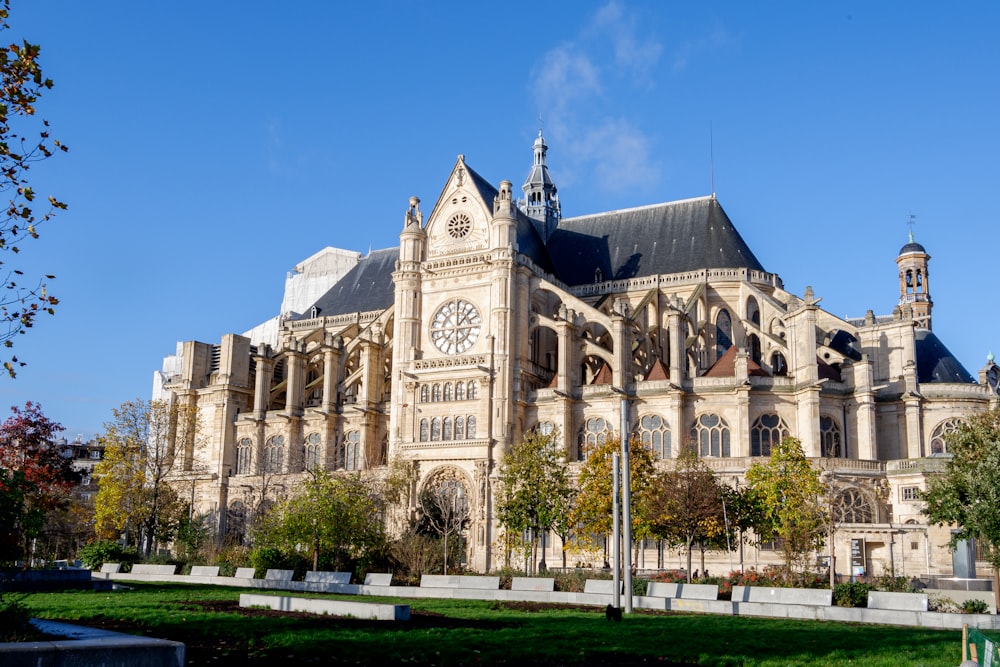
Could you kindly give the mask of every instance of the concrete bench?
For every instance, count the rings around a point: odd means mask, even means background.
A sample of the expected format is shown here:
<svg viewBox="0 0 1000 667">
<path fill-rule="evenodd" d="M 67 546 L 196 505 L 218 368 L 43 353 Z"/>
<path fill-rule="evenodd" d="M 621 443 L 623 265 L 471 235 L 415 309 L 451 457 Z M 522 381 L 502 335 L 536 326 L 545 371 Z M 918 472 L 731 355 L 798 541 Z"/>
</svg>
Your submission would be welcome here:
<svg viewBox="0 0 1000 667">
<path fill-rule="evenodd" d="M 251 579 L 255 578 L 255 568 L 249 567 L 243 567 L 241 568 L 237 568 L 234 577 L 239 578 L 246 578 Z"/>
<path fill-rule="evenodd" d="M 349 584 L 352 576 L 350 572 L 308 571 L 305 576 L 305 582 L 310 583 L 322 583 Z"/>
<path fill-rule="evenodd" d="M 832 606 L 832 589 L 775 588 L 744 586 L 734 586 L 732 590 L 732 602 L 739 602 L 806 605 L 817 606 Z"/>
<path fill-rule="evenodd" d="M 679 599 L 718 600 L 718 585 L 678 583 L 658 582 L 648 582 L 646 596 Z"/>
<path fill-rule="evenodd" d="M 609 579 L 600 579 L 596 580 L 592 579 L 588 579 L 585 583 L 584 592 L 588 594 L 596 594 L 613 595 L 615 591 L 614 588 L 614 581 Z"/>
<path fill-rule="evenodd" d="M 410 612 L 409 605 L 398 605 L 336 600 L 253 594 L 240 594 L 240 607 L 262 607 L 275 610 L 344 616 L 373 620 L 402 621 L 409 620 Z"/>
<path fill-rule="evenodd" d="M 115 574 L 121 572 L 121 563 L 103 563 L 100 570 L 101 573 Z"/>
<path fill-rule="evenodd" d="M 554 592 L 554 579 L 545 577 L 512 577 L 511 591 L 523 591 L 550 592 Z"/>
<path fill-rule="evenodd" d="M 868 591 L 868 609 L 875 609 L 911 611 L 928 611 L 928 595 L 923 593 L 886 592 L 878 591 Z"/>
<path fill-rule="evenodd" d="M 190 576 L 203 576 L 214 577 L 219 576 L 219 566 L 210 566 L 196 565 L 191 567 Z"/>
<path fill-rule="evenodd" d="M 367 573 L 365 577 L 364 584 L 366 586 L 392 586 L 392 573 Z"/>
<path fill-rule="evenodd" d="M 292 579 L 294 574 L 294 570 L 276 569 L 267 569 L 264 579 L 265 581 L 286 582 L 290 582 Z"/>
<path fill-rule="evenodd" d="M 499 576 L 441 575 L 425 575 L 421 576 L 420 588 L 449 588 L 483 590 L 499 590 Z"/>
<path fill-rule="evenodd" d="M 131 574 L 144 575 L 174 575 L 178 566 L 174 565 L 152 564 L 134 564 L 131 570 Z"/>
</svg>

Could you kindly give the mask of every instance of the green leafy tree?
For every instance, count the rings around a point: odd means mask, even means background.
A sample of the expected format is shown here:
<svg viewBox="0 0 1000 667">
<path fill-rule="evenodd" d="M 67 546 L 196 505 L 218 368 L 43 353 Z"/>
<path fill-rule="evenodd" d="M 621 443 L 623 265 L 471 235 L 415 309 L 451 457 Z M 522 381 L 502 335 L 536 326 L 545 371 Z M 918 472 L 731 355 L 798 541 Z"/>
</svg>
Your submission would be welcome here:
<svg viewBox="0 0 1000 667">
<path fill-rule="evenodd" d="M 40 47 L 25 40 L 9 40 L 0 52 L 0 191 L 7 196 L 7 205 L 0 217 L 0 251 L 19 252 L 22 240 L 38 238 L 38 226 L 51 218 L 57 209 L 66 209 L 66 204 L 49 195 L 45 212 L 36 211 L 36 195 L 29 183 L 27 173 L 34 164 L 49 157 L 56 151 L 66 151 L 66 147 L 50 136 L 47 120 L 32 124 L 40 94 L 53 86 L 51 79 L 44 77 L 39 62 Z M 9 260 L 0 259 L 0 270 L 6 292 L 0 298 L 0 340 L 7 349 L 13 347 L 15 337 L 33 326 L 36 315 L 42 312 L 53 314 L 58 300 L 48 293 L 45 280 L 55 278 L 49 274 L 36 280 L 23 278 L 23 272 L 9 265 Z M 9 19 L 10 0 L 0 0 L 0 33 L 10 30 Z M 2 365 L 9 375 L 14 378 L 16 367 L 25 365 L 13 355 Z"/>
<path fill-rule="evenodd" d="M 621 440 L 616 436 L 612 436 L 592 450 L 581 470 L 577 482 L 578 492 L 571 516 L 571 524 L 576 526 L 582 538 L 611 535 L 612 530 L 613 499 L 612 494 L 612 459 L 614 452 L 621 452 Z M 637 542 L 650 535 L 650 525 L 644 509 L 649 505 L 644 498 L 650 488 L 654 473 L 652 453 L 633 437 L 630 443 L 630 457 L 632 537 Z"/>
<path fill-rule="evenodd" d="M 741 572 L 745 570 L 744 561 L 744 544 L 756 544 L 766 518 L 765 508 L 758 494 L 751 486 L 734 486 L 722 485 L 725 519 L 730 531 L 731 538 L 738 546 L 740 568 Z"/>
<path fill-rule="evenodd" d="M 553 433 L 545 435 L 532 431 L 518 444 L 505 454 L 499 472 L 499 488 L 496 511 L 499 522 L 512 534 L 521 534 L 530 530 L 532 538 L 526 546 L 525 563 L 533 563 L 539 531 L 554 530 L 558 533 L 568 529 L 570 512 L 575 494 L 575 488 L 569 479 L 564 452 L 555 445 L 557 435 Z M 567 558 L 563 549 L 563 568 Z M 545 566 L 543 553 L 541 567 Z"/>
<path fill-rule="evenodd" d="M 993 570 L 993 587 L 995 598 L 1000 604 L 1000 409 L 994 408 L 988 411 L 972 415 L 954 431 L 946 435 L 947 451 L 951 457 L 947 463 L 944 473 L 929 480 L 927 490 L 921 495 L 926 504 L 923 512 L 933 524 L 952 524 L 958 528 L 952 537 L 952 547 L 958 541 L 970 539 L 977 540 Z"/>
<path fill-rule="evenodd" d="M 50 515 L 67 506 L 70 498 L 70 490 L 77 480 L 69 459 L 62 456 L 52 439 L 63 427 L 43 416 L 40 405 L 28 401 L 22 409 L 15 406 L 11 408 L 13 414 L 0 425 L 0 563 L 11 563 L 21 558 L 28 567 L 32 557 L 31 544 L 41 534 Z"/>
<path fill-rule="evenodd" d="M 469 523 L 471 514 L 466 489 L 461 481 L 448 476 L 439 476 L 428 482 L 418 496 L 420 519 L 418 523 L 418 531 L 424 533 L 435 533 L 440 537 L 443 543 L 444 556 L 442 570 L 447 575 L 450 540 L 456 551 L 463 547 L 463 534 Z"/>
<path fill-rule="evenodd" d="M 764 519 L 760 526 L 762 540 L 779 538 L 786 572 L 790 576 L 794 570 L 793 565 L 801 565 L 804 571 L 809 555 L 823 545 L 827 526 L 824 504 L 825 489 L 819 478 L 819 472 L 810 465 L 797 438 L 788 437 L 772 448 L 771 458 L 765 463 L 753 463 L 746 475 L 747 481 L 764 506 Z"/>
<path fill-rule="evenodd" d="M 104 459 L 93 469 L 99 483 L 95 504 L 95 529 L 99 538 L 116 539 L 123 533 L 127 544 L 138 545 L 143 556 L 148 558 L 155 544 L 171 540 L 180 522 L 187 514 L 188 509 L 171 483 L 171 475 L 194 467 L 193 458 L 194 440 L 200 427 L 197 407 L 165 402 L 137 399 L 124 403 L 113 411 L 114 419 L 105 423 L 105 432 L 98 440 L 104 447 Z"/>
<path fill-rule="evenodd" d="M 334 474 L 320 468 L 314 468 L 301 486 L 301 492 L 280 503 L 267 514 L 258 529 L 254 542 L 264 548 L 271 547 L 283 550 L 305 547 L 312 563 L 313 570 L 318 570 L 321 559 L 339 570 L 347 566 L 351 560 L 365 560 L 385 550 L 386 538 L 382 519 L 385 510 L 384 497 L 372 480 L 364 478 L 360 473 Z"/>
<path fill-rule="evenodd" d="M 714 473 L 698 456 L 693 447 L 688 446 L 682 449 L 672 468 L 663 471 L 654 477 L 647 497 L 647 514 L 653 535 L 674 545 L 683 545 L 687 555 L 687 578 L 690 583 L 692 575 L 692 551 L 696 542 L 706 542 L 724 534 L 725 524 L 723 513 L 723 492 Z"/>
</svg>

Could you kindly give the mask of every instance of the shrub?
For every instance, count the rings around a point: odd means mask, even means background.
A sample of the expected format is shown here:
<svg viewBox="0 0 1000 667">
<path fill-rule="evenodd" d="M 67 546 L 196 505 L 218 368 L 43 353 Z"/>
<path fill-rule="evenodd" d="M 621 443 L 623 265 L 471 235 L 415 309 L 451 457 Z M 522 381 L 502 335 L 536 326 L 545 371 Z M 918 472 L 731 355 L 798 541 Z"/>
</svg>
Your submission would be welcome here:
<svg viewBox="0 0 1000 667">
<path fill-rule="evenodd" d="M 928 601 L 928 607 L 929 611 L 932 611 L 948 613 L 955 613 L 959 611 L 959 608 L 956 602 L 952 599 L 944 596 L 936 595 L 930 595 Z"/>
<path fill-rule="evenodd" d="M 219 570 L 220 576 L 234 576 L 238 567 L 246 567 L 250 566 L 249 549 L 241 545 L 228 545 L 221 548 L 216 556 L 216 560 L 215 564 L 219 566 Z"/>
<path fill-rule="evenodd" d="M 874 578 L 873 583 L 874 590 L 889 592 L 917 592 L 913 586 L 909 578 L 901 576 L 893 576 L 886 573 Z"/>
<path fill-rule="evenodd" d="M 962 602 L 959 606 L 960 612 L 967 614 L 985 614 L 990 613 L 990 608 L 988 603 L 981 599 L 970 599 Z"/>
<path fill-rule="evenodd" d="M 570 572 L 554 572 L 554 590 L 565 592 L 583 592 L 585 587 L 585 583 L 587 579 L 596 578 L 611 578 L 610 575 L 601 574 L 597 574 L 589 570 L 577 569 Z"/>
<path fill-rule="evenodd" d="M 282 563 L 282 555 L 279 549 L 272 547 L 256 547 L 249 554 L 250 565 L 255 568 L 255 576 L 259 578 L 263 577 L 268 569 L 281 569 Z"/>
<path fill-rule="evenodd" d="M 25 595 L 15 595 L 0 592 L 0 642 L 9 642 L 22 641 L 31 636 L 34 630 L 30 623 L 30 609 L 22 603 Z"/>
<path fill-rule="evenodd" d="M 90 569 L 97 570 L 106 562 L 116 562 L 124 564 L 130 564 L 139 560 L 139 556 L 135 549 L 123 546 L 114 541 L 105 540 L 90 543 L 80 549 L 78 556 L 83 564 Z"/>
<path fill-rule="evenodd" d="M 833 602 L 836 606 L 849 607 L 867 607 L 867 603 L 868 593 L 875 588 L 868 584 L 860 582 L 850 582 L 836 585 L 833 591 Z"/>
</svg>

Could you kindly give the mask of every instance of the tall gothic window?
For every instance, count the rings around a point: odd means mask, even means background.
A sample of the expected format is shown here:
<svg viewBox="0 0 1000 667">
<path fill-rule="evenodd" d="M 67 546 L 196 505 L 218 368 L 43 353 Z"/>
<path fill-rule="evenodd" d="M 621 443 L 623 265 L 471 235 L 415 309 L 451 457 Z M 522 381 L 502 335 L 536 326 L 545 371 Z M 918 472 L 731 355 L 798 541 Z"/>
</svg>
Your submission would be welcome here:
<svg viewBox="0 0 1000 667">
<path fill-rule="evenodd" d="M 443 401 L 451 401 L 454 399 L 453 394 L 453 385 L 450 381 L 444 384 L 443 395 Z"/>
<path fill-rule="evenodd" d="M 321 437 L 319 433 L 312 433 L 307 436 L 304 447 L 304 455 L 303 460 L 305 469 L 310 470 L 321 466 L 322 462 L 321 445 Z"/>
<path fill-rule="evenodd" d="M 714 414 L 702 414 L 696 421 L 691 430 L 692 441 L 698 443 L 700 455 L 704 457 L 730 457 L 730 431 L 728 426 L 722 418 Z"/>
<path fill-rule="evenodd" d="M 347 470 L 359 470 L 360 462 L 361 436 L 360 431 L 350 431 L 345 435 L 344 442 L 344 455 L 343 468 Z"/>
<path fill-rule="evenodd" d="M 430 389 L 428 385 L 422 385 L 420 389 L 420 402 L 424 403 L 429 402 L 430 398 Z"/>
<path fill-rule="evenodd" d="M 277 473 L 282 472 L 284 460 L 284 452 L 285 438 L 281 435 L 275 435 L 268 439 L 265 445 L 263 454 L 264 472 Z"/>
<path fill-rule="evenodd" d="M 236 465 L 234 474 L 239 475 L 246 475 L 252 473 L 252 463 L 253 443 L 250 438 L 242 438 L 239 442 L 236 452 Z"/>
<path fill-rule="evenodd" d="M 787 363 L 784 355 L 780 352 L 774 352 L 771 357 L 771 362 L 772 372 L 774 376 L 787 376 Z"/>
<path fill-rule="evenodd" d="M 730 315 L 726 309 L 722 309 L 717 313 L 716 328 L 716 359 L 722 356 L 732 345 L 732 324 Z"/>
<path fill-rule="evenodd" d="M 425 442 L 429 440 L 429 421 L 426 417 L 420 420 L 419 427 L 419 439 L 421 442 Z"/>
<path fill-rule="evenodd" d="M 438 402 L 442 400 L 441 385 L 435 382 L 432 387 L 432 396 L 431 398 L 432 402 Z"/>
<path fill-rule="evenodd" d="M 605 443 L 611 430 L 608 421 L 601 417 L 593 417 L 586 420 L 579 436 L 578 443 L 577 459 L 583 461 L 587 459 L 591 452 L 599 446 Z"/>
<path fill-rule="evenodd" d="M 441 419 L 436 417 L 431 420 L 431 441 L 441 441 Z"/>
<path fill-rule="evenodd" d="M 820 437 L 821 451 L 823 456 L 836 458 L 847 457 L 846 448 L 843 444 L 840 428 L 838 424 L 832 417 L 826 416 L 821 416 L 820 421 Z"/>
<path fill-rule="evenodd" d="M 473 400 L 477 398 L 478 392 L 478 382 L 475 380 L 470 380 L 467 384 L 467 397 L 469 400 Z"/>
<path fill-rule="evenodd" d="M 932 433 L 930 443 L 930 451 L 931 455 L 941 455 L 947 453 L 947 436 L 951 433 L 956 432 L 963 423 L 962 419 L 952 418 L 944 421 L 937 425 Z"/>
<path fill-rule="evenodd" d="M 466 435 L 467 439 L 474 439 L 476 436 L 476 417 L 473 415 L 469 415 L 466 420 Z"/>
<path fill-rule="evenodd" d="M 465 418 L 462 416 L 457 416 L 455 419 L 455 440 L 464 440 L 466 437 L 466 433 Z M 462 386 L 460 382 L 457 386 Z"/>
<path fill-rule="evenodd" d="M 639 434 L 641 442 L 652 452 L 654 457 L 660 459 L 669 459 L 671 455 L 671 435 L 667 422 L 660 415 L 645 415 L 640 418 L 639 425 Z"/>
<path fill-rule="evenodd" d="M 849 488 L 839 492 L 834 503 L 837 523 L 875 523 L 875 513 L 871 503 L 859 489 Z"/>
<path fill-rule="evenodd" d="M 785 438 L 789 436 L 789 432 L 783 421 L 775 414 L 760 415 L 751 428 L 751 456 L 770 456 L 774 445 L 779 443 Z"/>
<path fill-rule="evenodd" d="M 455 384 L 455 400 L 460 401 L 465 400 L 465 383 L 460 381 Z"/>
<path fill-rule="evenodd" d="M 446 417 L 443 419 L 442 440 L 449 441 L 453 439 L 453 423 L 451 417 Z"/>
</svg>

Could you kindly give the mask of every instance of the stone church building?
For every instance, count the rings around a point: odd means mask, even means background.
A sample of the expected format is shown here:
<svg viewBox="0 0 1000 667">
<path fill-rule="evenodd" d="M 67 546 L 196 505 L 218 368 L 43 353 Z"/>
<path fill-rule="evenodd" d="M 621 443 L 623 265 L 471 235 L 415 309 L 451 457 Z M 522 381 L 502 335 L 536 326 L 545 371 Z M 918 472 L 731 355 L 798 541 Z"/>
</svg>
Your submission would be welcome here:
<svg viewBox="0 0 1000 667">
<path fill-rule="evenodd" d="M 769 455 L 773 444 L 793 434 L 833 487 L 839 515 L 835 552 L 837 573 L 949 574 L 953 568 L 946 529 L 926 526 L 916 497 L 928 474 L 943 468 L 944 435 L 970 412 L 988 408 L 992 395 L 984 377 L 972 377 L 933 333 L 929 253 L 911 238 L 898 252 L 898 304 L 890 314 L 843 319 L 821 309 L 811 290 L 792 295 L 749 248 L 714 195 L 563 219 L 541 132 L 533 144 L 533 162 L 519 195 L 507 179 L 493 185 L 459 157 L 430 208 L 413 196 L 401 217 L 399 246 L 366 254 L 326 247 L 289 274 L 281 315 L 242 335 L 226 335 L 218 343 L 182 342 L 154 379 L 154 397 L 199 405 L 204 430 L 178 479 L 199 510 L 216 518 L 220 534 L 239 535 L 251 510 L 290 492 L 304 468 L 320 465 L 337 471 L 376 468 L 399 456 L 417 463 L 420 487 L 450 484 L 471 510 L 465 558 L 469 568 L 482 572 L 499 566 L 492 489 L 502 455 L 532 429 L 557 433 L 572 467 L 593 447 L 625 423 L 658 459 L 670 459 L 689 441 L 725 482 L 737 485 L 752 462 Z M 679 567 L 679 556 L 646 543 L 638 559 L 639 568 Z M 747 566 L 779 560 L 766 545 L 747 554 Z M 548 563 L 561 563 L 559 539 L 546 539 Z M 729 568 L 729 554 L 709 554 L 713 572 Z"/>
</svg>

